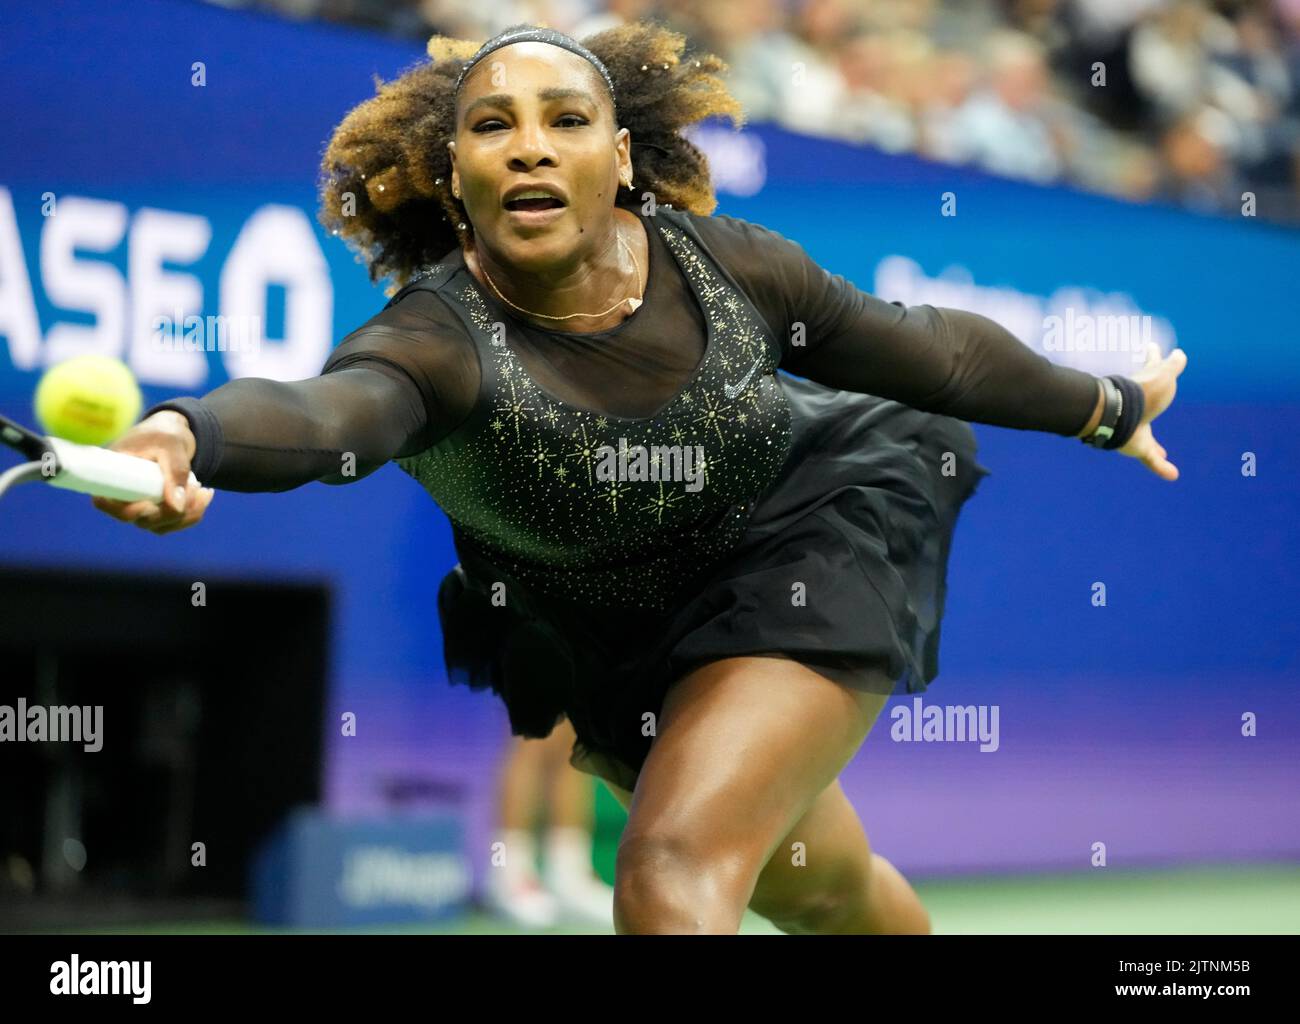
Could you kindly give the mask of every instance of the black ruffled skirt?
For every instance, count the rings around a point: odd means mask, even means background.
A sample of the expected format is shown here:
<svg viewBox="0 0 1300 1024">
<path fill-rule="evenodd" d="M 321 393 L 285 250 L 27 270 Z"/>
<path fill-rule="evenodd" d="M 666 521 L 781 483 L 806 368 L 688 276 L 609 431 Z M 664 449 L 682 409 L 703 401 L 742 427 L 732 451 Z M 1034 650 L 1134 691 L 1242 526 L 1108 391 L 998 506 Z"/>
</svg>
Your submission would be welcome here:
<svg viewBox="0 0 1300 1024">
<path fill-rule="evenodd" d="M 567 715 L 577 735 L 571 763 L 630 791 L 651 743 L 645 728 L 648 712 L 657 717 L 672 682 L 702 662 L 744 654 L 775 654 L 794 658 L 842 685 L 877 692 L 922 692 L 937 675 L 949 548 L 960 509 L 989 471 L 977 462 L 975 436 L 967 423 L 871 396 L 835 390 L 780 373 L 792 412 L 792 452 L 779 477 L 760 497 L 741 543 L 703 577 L 703 583 L 668 614 L 587 606 L 531 595 L 504 572 L 468 551 L 441 583 L 438 600 L 449 682 L 495 692 L 504 701 L 514 734 L 543 738 Z"/>
</svg>

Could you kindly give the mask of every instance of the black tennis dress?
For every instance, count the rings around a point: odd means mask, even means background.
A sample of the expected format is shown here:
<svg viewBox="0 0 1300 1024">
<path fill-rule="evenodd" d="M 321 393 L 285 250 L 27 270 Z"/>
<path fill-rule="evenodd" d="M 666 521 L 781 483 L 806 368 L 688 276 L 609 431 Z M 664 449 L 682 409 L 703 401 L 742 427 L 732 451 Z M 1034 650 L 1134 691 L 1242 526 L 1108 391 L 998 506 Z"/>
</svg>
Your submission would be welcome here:
<svg viewBox="0 0 1300 1024">
<path fill-rule="evenodd" d="M 617 327 L 599 334 L 545 330 L 519 317 L 471 275 L 459 249 L 419 273 L 380 313 L 336 348 L 316 382 L 233 381 L 202 399 L 163 403 L 187 414 L 198 439 L 194 470 L 203 483 L 241 490 L 280 490 L 313 479 L 347 483 L 330 472 L 340 452 L 360 453 L 364 473 L 391 459 L 425 489 L 450 520 L 459 562 L 441 581 L 437 603 L 449 681 L 497 693 L 518 736 L 544 737 L 566 716 L 576 732 L 573 766 L 632 789 L 669 687 L 694 666 L 733 655 L 793 658 L 846 687 L 917 693 L 937 677 L 949 550 L 959 512 L 985 474 L 968 420 L 1075 435 L 1091 415 L 1098 391 L 1092 375 L 1049 363 L 992 322 L 975 314 L 883 302 L 816 266 L 795 243 L 749 222 L 660 208 L 653 216 L 638 215 L 649 237 L 650 266 L 644 304 Z"/>
</svg>

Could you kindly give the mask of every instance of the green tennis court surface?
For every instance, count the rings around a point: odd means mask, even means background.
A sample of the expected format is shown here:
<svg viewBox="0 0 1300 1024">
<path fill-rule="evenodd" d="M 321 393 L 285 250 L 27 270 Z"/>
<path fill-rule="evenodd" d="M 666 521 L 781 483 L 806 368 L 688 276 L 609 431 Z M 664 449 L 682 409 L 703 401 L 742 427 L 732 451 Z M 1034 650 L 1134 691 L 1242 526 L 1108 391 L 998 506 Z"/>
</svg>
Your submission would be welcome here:
<svg viewBox="0 0 1300 1024">
<path fill-rule="evenodd" d="M 1300 934 L 1300 867 L 1293 865 L 1262 865 L 1249 867 L 1197 868 L 1120 872 L 1113 869 L 1062 875 L 966 876 L 948 879 L 918 880 L 914 883 L 931 914 L 936 934 L 1202 934 Z M 416 934 L 521 934 L 525 931 L 487 913 L 470 913 L 449 921 L 357 931 Z M 130 927 L 76 929 L 77 933 L 260 934 L 287 932 L 233 919 Z M 763 919 L 749 913 L 742 927 L 742 934 L 781 934 Z M 598 934 L 614 930 L 580 926 L 556 928 L 534 934 Z"/>
</svg>

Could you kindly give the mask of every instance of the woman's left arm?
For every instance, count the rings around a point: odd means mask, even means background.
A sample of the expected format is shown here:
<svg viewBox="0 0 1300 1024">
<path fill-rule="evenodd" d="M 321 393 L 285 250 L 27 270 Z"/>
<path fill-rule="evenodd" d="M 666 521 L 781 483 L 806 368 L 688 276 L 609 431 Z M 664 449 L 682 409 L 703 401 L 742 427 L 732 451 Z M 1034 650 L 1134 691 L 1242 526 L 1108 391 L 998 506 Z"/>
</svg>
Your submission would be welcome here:
<svg viewBox="0 0 1300 1024">
<path fill-rule="evenodd" d="M 1105 399 L 1100 377 L 1058 364 L 1035 352 L 999 324 L 983 315 L 949 308 L 884 301 L 821 267 L 793 240 L 755 223 L 724 215 L 696 219 L 700 230 L 778 335 L 783 369 L 827 386 L 876 395 L 929 411 L 979 423 L 1079 437 L 1092 433 L 1101 418 Z M 1151 434 L 1150 423 L 1174 398 L 1175 380 L 1186 364 L 1186 354 L 1177 349 L 1162 361 L 1153 351 L 1142 369 L 1126 376 L 1141 384 L 1145 406 L 1135 431 L 1119 451 L 1139 459 L 1158 475 L 1171 480 L 1179 473 Z"/>
<path fill-rule="evenodd" d="M 975 422 L 1082 437 L 1093 432 L 1101 418 L 1104 400 L 1100 378 L 1083 371 L 1055 364 L 1026 346 L 1007 330 L 981 314 L 927 305 L 908 307 L 883 301 L 843 282 L 855 295 L 838 300 L 854 313 L 834 329 L 822 324 L 823 336 L 812 330 L 802 351 L 792 342 L 782 366 L 790 372 L 833 387 L 876 394 L 922 409 Z M 1149 423 L 1173 402 L 1177 377 L 1186 365 L 1186 354 L 1178 348 L 1162 360 L 1154 343 L 1141 370 L 1127 375 L 1142 386 L 1145 402 L 1141 420 L 1120 452 L 1137 458 L 1160 477 L 1174 481 L 1179 473 L 1153 435 Z"/>
<path fill-rule="evenodd" d="M 781 368 L 828 386 L 878 395 L 921 409 L 970 421 L 1081 437 L 1100 412 L 1102 389 L 1095 375 L 1054 363 L 1031 350 L 999 324 L 980 314 L 929 305 L 905 306 L 884 301 L 858 289 L 842 277 L 826 275 L 818 296 L 808 302 L 807 319 L 794 318 L 803 329 L 794 329 Z"/>
</svg>

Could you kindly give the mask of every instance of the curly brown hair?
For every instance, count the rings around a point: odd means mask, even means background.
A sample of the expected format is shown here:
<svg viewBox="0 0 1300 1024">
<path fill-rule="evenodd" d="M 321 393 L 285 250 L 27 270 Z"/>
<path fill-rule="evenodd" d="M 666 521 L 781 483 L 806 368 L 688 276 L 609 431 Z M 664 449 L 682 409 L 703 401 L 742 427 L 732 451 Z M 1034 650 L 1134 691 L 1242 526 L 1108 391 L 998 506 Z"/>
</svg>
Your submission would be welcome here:
<svg viewBox="0 0 1300 1024">
<path fill-rule="evenodd" d="M 420 269 L 473 238 L 463 204 L 451 194 L 451 163 L 446 144 L 455 134 L 455 82 L 463 64 L 477 52 L 480 44 L 436 35 L 428 42 L 428 57 L 386 84 L 376 76 L 376 96 L 353 108 L 333 132 L 321 162 L 319 222 L 334 235 L 342 238 L 368 268 L 371 283 L 392 278 L 385 294 L 392 296 Z M 685 36 L 653 23 L 633 22 L 590 36 L 581 42 L 604 63 L 614 83 L 619 127 L 628 128 L 633 149 L 633 190 L 619 190 L 616 204 L 634 206 L 648 190 L 656 201 L 703 215 L 711 214 L 716 205 L 707 159 L 702 151 L 680 133 L 682 128 L 711 116 L 726 115 L 737 129 L 744 124 L 744 112 L 720 77 L 728 65 L 710 53 L 685 54 Z"/>
</svg>

